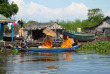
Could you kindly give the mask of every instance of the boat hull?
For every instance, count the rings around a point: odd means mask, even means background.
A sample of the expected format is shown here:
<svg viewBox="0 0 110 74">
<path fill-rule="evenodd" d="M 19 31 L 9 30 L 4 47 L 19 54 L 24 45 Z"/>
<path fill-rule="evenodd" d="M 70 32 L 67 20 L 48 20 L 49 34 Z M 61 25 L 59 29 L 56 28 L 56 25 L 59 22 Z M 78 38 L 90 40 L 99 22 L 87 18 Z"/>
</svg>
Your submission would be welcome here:
<svg viewBox="0 0 110 74">
<path fill-rule="evenodd" d="M 80 47 L 80 45 L 76 45 L 71 48 L 15 48 L 18 50 L 23 51 L 27 51 L 40 52 L 49 52 L 47 53 L 52 52 L 61 52 L 70 51 L 74 51 Z M 13 46 L 12 49 L 15 49 Z"/>
<path fill-rule="evenodd" d="M 88 36 L 90 35 L 86 36 L 88 35 L 84 36 L 79 35 L 81 34 L 77 35 L 79 34 L 76 35 L 72 33 L 67 32 L 63 32 L 63 36 L 65 40 L 68 35 L 70 38 L 74 38 L 74 40 L 77 40 L 79 42 L 84 42 L 91 41 L 95 40 L 94 36 L 95 38 L 95 35 L 92 35 Z"/>
<path fill-rule="evenodd" d="M 60 52 L 71 51 L 73 49 L 71 48 L 31 48 L 23 49 L 22 47 L 21 51 L 27 51 L 40 52 Z"/>
</svg>

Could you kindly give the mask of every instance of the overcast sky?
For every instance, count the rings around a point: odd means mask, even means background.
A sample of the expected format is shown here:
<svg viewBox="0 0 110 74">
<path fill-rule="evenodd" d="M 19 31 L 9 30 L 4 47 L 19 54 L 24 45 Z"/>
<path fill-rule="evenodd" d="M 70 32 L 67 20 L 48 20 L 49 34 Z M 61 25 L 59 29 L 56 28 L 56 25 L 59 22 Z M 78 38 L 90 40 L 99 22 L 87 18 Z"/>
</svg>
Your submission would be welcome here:
<svg viewBox="0 0 110 74">
<path fill-rule="evenodd" d="M 44 22 L 49 22 L 50 20 L 54 20 L 54 21 L 58 19 L 60 20 L 64 20 L 68 21 L 66 20 L 75 21 L 73 20 L 78 19 L 82 20 L 87 19 L 88 8 L 89 9 L 99 8 L 102 9 L 104 15 L 106 16 L 110 16 L 110 4 L 109 6 L 110 0 L 9 0 L 10 4 L 13 1 L 18 5 L 19 9 L 18 13 L 14 16 L 12 17 L 17 20 L 18 20 L 22 18 L 24 21 L 35 20 L 33 21 Z"/>
</svg>

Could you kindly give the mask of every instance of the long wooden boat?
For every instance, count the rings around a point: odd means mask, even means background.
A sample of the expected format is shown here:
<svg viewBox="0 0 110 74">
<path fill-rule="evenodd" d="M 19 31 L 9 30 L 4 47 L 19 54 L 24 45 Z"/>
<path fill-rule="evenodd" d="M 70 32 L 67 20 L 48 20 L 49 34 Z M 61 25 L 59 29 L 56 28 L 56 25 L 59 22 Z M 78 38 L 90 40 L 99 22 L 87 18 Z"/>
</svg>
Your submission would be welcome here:
<svg viewBox="0 0 110 74">
<path fill-rule="evenodd" d="M 72 31 L 65 31 L 64 33 L 63 31 L 63 36 L 66 40 L 66 36 L 68 36 L 75 39 L 75 40 L 82 41 L 91 41 L 95 39 L 95 34 L 93 33 L 85 33 Z"/>
<path fill-rule="evenodd" d="M 40 52 L 62 52 L 74 50 L 78 49 L 80 46 L 76 45 L 71 48 L 20 48 L 22 49 L 18 48 L 16 49 L 20 49 L 22 51 L 27 51 Z"/>
</svg>

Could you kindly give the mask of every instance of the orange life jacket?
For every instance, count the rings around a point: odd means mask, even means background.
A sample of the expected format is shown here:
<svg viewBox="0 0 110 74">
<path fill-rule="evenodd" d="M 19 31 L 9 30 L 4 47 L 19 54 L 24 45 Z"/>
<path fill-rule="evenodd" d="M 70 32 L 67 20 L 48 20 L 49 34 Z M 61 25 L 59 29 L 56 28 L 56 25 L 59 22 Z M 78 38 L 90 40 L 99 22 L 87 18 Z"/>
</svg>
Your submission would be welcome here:
<svg viewBox="0 0 110 74">
<path fill-rule="evenodd" d="M 44 44 L 44 46 L 46 46 L 48 48 L 52 48 L 52 40 L 51 39 L 47 39 Z"/>
<path fill-rule="evenodd" d="M 73 43 L 71 39 L 72 38 L 69 38 L 66 40 L 65 41 L 61 46 L 61 48 L 71 48 L 72 47 L 72 43 Z"/>
</svg>

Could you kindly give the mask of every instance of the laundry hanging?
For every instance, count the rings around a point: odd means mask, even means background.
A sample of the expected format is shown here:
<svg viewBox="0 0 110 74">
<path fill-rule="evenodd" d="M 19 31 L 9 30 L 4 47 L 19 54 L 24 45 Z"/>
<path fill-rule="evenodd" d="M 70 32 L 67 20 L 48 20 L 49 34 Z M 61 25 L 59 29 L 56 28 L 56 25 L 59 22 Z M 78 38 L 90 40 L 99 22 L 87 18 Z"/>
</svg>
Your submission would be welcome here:
<svg viewBox="0 0 110 74">
<path fill-rule="evenodd" d="M 8 25 L 6 25 L 10 28 L 8 29 L 11 30 L 11 27 L 12 23 L 8 23 Z"/>
</svg>

